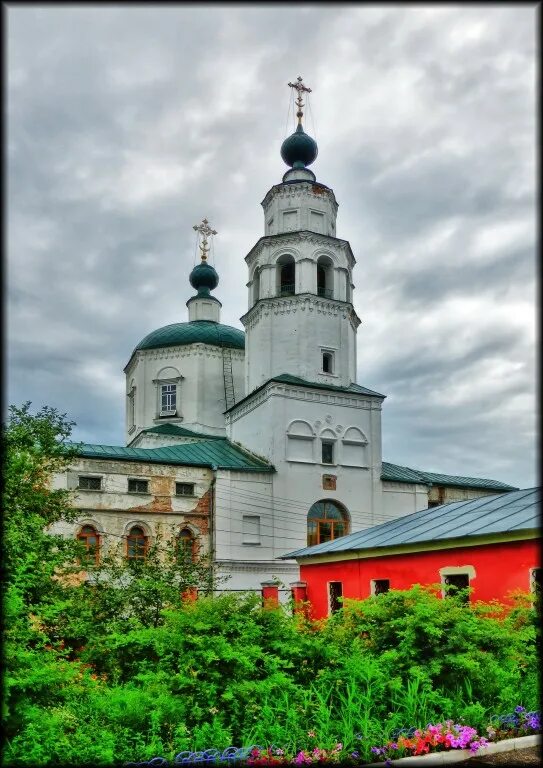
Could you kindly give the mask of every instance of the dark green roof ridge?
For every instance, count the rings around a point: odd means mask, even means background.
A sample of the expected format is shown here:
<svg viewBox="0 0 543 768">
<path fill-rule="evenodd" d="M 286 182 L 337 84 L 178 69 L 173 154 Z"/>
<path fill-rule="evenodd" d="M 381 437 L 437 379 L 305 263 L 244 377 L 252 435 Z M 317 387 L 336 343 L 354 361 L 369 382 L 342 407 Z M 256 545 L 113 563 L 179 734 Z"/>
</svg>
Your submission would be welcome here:
<svg viewBox="0 0 543 768">
<path fill-rule="evenodd" d="M 190 437 L 196 437 L 203 440 L 206 439 L 224 439 L 223 435 L 214 435 L 206 433 L 200 433 L 175 424 L 171 424 L 165 423 L 142 429 L 141 433 L 148 433 L 161 434 L 173 436 Z"/>
</svg>

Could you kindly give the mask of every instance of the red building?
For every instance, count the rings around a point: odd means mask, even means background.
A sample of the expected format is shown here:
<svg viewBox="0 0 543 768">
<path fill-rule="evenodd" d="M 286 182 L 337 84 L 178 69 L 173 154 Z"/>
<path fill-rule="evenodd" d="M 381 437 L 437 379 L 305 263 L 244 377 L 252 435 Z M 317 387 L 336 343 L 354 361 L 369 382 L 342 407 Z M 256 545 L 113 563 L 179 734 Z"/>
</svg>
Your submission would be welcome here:
<svg viewBox="0 0 543 768">
<path fill-rule="evenodd" d="M 458 588 L 471 587 L 470 599 L 488 601 L 494 598 L 507 603 L 511 590 L 534 590 L 541 585 L 539 509 L 539 489 L 527 489 L 448 504 L 420 511 L 356 533 L 287 554 L 284 558 L 296 558 L 300 566 L 300 579 L 305 585 L 305 595 L 298 589 L 298 597 L 305 597 L 311 605 L 311 616 L 316 619 L 327 616 L 341 606 L 340 597 L 361 599 L 392 589 L 407 589 L 416 584 L 443 584 L 443 596 L 447 585 Z"/>
</svg>

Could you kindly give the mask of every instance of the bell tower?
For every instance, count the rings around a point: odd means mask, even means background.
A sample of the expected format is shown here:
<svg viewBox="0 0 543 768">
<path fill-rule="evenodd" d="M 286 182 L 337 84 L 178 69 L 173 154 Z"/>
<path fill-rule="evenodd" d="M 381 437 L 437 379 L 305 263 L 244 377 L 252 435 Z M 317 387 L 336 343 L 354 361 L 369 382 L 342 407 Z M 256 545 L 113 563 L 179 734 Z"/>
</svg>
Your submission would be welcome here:
<svg viewBox="0 0 543 768">
<path fill-rule="evenodd" d="M 246 331 L 246 394 L 274 376 L 286 373 L 309 381 L 347 387 L 356 380 L 356 332 L 360 321 L 352 305 L 352 272 L 355 262 L 349 243 L 336 237 L 336 217 L 338 205 L 333 190 L 318 181 L 309 166 L 317 159 L 318 149 L 316 141 L 304 131 L 302 94 L 312 92 L 300 78 L 288 85 L 297 91 L 297 128 L 281 145 L 281 157 L 289 167 L 281 182 L 270 189 L 262 202 L 264 213 L 264 234 L 246 257 L 249 274 L 248 288 L 249 310 L 241 319 Z"/>
</svg>

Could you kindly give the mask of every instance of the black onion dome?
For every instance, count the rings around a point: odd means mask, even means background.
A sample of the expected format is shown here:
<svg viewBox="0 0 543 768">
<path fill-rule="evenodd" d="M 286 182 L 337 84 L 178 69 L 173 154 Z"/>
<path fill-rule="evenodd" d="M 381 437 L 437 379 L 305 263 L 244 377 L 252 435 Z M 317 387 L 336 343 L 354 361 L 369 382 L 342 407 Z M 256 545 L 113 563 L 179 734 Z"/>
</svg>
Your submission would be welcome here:
<svg viewBox="0 0 543 768">
<path fill-rule="evenodd" d="M 286 139 L 284 141 L 281 147 L 281 156 L 285 163 L 293 168 L 303 168 L 309 166 L 316 158 L 318 154 L 318 149 L 316 141 L 311 137 L 305 133 L 301 124 L 299 124 L 295 132 Z"/>
<path fill-rule="evenodd" d="M 209 295 L 210 290 L 216 288 L 219 282 L 219 277 L 217 272 L 211 265 L 204 261 L 192 269 L 189 278 L 190 284 L 198 291 L 198 295 Z"/>
</svg>

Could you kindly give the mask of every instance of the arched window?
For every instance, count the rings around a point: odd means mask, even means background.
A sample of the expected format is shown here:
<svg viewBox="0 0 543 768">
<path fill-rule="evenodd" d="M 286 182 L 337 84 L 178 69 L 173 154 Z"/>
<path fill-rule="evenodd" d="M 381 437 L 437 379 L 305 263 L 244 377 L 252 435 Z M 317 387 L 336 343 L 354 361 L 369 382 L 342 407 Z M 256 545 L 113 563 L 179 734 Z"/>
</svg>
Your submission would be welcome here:
<svg viewBox="0 0 543 768">
<path fill-rule="evenodd" d="M 333 264 L 330 258 L 326 256 L 319 256 L 317 263 L 317 294 L 326 298 L 333 298 L 334 293 L 333 288 L 333 282 L 334 278 L 333 273 Z"/>
<path fill-rule="evenodd" d="M 253 277 L 253 304 L 255 304 L 259 301 L 260 297 L 260 285 L 261 269 L 256 267 Z"/>
<path fill-rule="evenodd" d="M 348 515 L 342 507 L 333 501 L 325 500 L 314 503 L 308 512 L 307 535 L 307 544 L 310 546 L 333 540 L 348 533 L 349 529 Z"/>
<path fill-rule="evenodd" d="M 76 538 L 84 545 L 86 551 L 85 562 L 90 563 L 94 562 L 98 563 L 99 559 L 100 539 L 98 532 L 92 525 L 83 525 Z"/>
<path fill-rule="evenodd" d="M 292 255 L 284 254 L 277 261 L 277 291 L 280 296 L 292 295 L 295 294 L 295 262 Z"/>
<path fill-rule="evenodd" d="M 180 564 L 185 564 L 195 562 L 196 554 L 195 539 L 191 531 L 185 528 L 181 530 L 177 537 L 176 544 L 176 549 L 177 559 Z"/>
<path fill-rule="evenodd" d="M 142 527 L 138 526 L 133 526 L 130 530 L 127 539 L 127 560 L 144 560 L 147 552 L 148 537 L 146 535 Z"/>
</svg>

